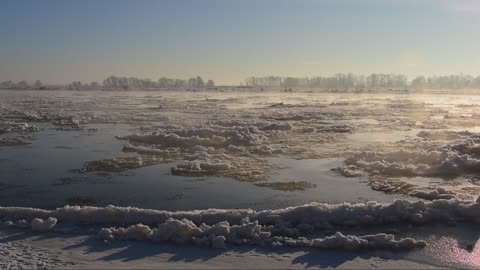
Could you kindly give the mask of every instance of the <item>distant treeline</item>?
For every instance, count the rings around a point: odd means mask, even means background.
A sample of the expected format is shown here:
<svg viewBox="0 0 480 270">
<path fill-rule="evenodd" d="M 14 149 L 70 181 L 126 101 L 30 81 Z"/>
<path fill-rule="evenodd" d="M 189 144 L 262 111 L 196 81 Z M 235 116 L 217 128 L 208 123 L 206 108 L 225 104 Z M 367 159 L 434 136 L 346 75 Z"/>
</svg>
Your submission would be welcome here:
<svg viewBox="0 0 480 270">
<path fill-rule="evenodd" d="M 31 84 L 26 81 L 15 82 L 9 81 L 0 82 L 0 89 L 30 89 L 34 90 L 49 89 L 86 90 L 136 90 L 147 89 L 170 88 L 210 88 L 216 86 L 213 80 L 204 81 L 201 76 L 193 77 L 187 80 L 183 79 L 172 79 L 163 77 L 155 81 L 148 79 L 141 79 L 133 77 L 124 77 L 110 76 L 101 83 L 95 82 L 87 83 L 83 83 L 79 81 L 75 81 L 69 84 L 62 86 L 45 86 L 42 82 L 38 80 Z"/>
<path fill-rule="evenodd" d="M 251 77 L 245 80 L 246 86 L 257 87 L 312 88 L 326 90 L 353 91 L 398 90 L 436 90 L 449 89 L 453 90 L 458 89 L 480 89 L 480 76 L 475 77 L 470 75 L 463 74 L 440 76 L 419 76 L 410 81 L 405 75 L 399 74 L 372 74 L 368 76 L 352 74 L 353 73 L 343 74 L 340 73 L 333 76 L 299 77 L 281 77 L 277 76 Z M 0 83 L 0 89 L 57 89 L 80 90 L 128 90 L 159 89 L 166 88 L 170 89 L 179 88 L 210 88 L 215 87 L 214 80 L 209 80 L 205 81 L 199 76 L 188 79 L 174 79 L 162 77 L 156 81 L 149 79 L 143 79 L 132 77 L 124 77 L 110 76 L 101 83 L 96 82 L 86 83 L 75 81 L 66 85 L 57 86 L 45 85 L 38 80 L 31 84 L 24 80 L 19 82 L 5 81 Z"/>
<path fill-rule="evenodd" d="M 277 76 L 255 77 L 248 78 L 245 82 L 247 86 L 266 87 L 280 87 L 291 88 L 300 87 L 321 89 L 328 90 L 355 90 L 359 91 L 366 90 L 385 90 L 389 89 L 400 90 L 424 90 L 457 89 L 480 89 L 480 76 L 475 77 L 468 75 L 461 74 L 453 75 L 424 77 L 426 76 L 419 76 L 410 81 L 405 75 L 397 74 L 372 74 L 368 76 L 360 75 L 350 74 L 336 74 L 335 76 L 327 77 L 320 76 L 316 77 L 281 77 Z"/>
</svg>

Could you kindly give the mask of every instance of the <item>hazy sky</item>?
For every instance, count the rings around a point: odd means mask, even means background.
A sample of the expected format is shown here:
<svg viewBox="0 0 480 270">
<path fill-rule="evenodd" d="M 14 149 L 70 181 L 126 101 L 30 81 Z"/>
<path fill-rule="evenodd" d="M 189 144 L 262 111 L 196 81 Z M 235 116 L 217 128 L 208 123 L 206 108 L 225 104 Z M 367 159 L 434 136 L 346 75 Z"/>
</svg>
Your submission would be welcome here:
<svg viewBox="0 0 480 270">
<path fill-rule="evenodd" d="M 480 75 L 480 0 L 302 0 L 85 0 L 0 0 L 0 80 L 40 79 L 45 82 L 60 82 L 101 80 L 110 75 L 145 77 L 157 79 L 161 76 L 185 78 L 197 75 L 214 79 L 219 83 L 238 83 L 250 75 L 287 75 L 298 76 L 329 75 L 339 72 L 351 72 L 365 74 L 376 72 L 432 75 L 461 72 Z"/>
</svg>

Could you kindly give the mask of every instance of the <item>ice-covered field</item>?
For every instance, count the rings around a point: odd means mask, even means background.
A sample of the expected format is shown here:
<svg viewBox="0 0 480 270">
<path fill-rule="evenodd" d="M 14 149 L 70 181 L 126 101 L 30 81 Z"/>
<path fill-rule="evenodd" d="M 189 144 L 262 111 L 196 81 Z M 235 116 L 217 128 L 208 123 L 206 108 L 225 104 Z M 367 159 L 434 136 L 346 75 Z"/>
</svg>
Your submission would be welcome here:
<svg viewBox="0 0 480 270">
<path fill-rule="evenodd" d="M 0 263 L 0 267 L 73 267 L 104 266 L 121 267 L 123 261 L 142 261 L 145 268 L 161 261 L 170 267 L 171 258 L 159 256 L 154 245 L 162 245 L 162 252 L 174 253 L 180 245 L 189 246 L 180 268 L 203 266 L 197 262 L 205 259 L 205 266 L 224 268 L 235 255 L 259 261 L 245 267 L 293 267 L 320 266 L 353 267 L 349 262 L 363 260 L 363 267 L 414 267 L 438 266 L 480 267 L 476 227 L 480 221 L 480 204 L 476 202 L 480 192 L 480 95 L 462 93 L 388 94 L 356 94 L 266 91 L 255 89 L 225 89 L 221 91 L 0 91 L 0 218 L 1 222 L 0 256 L 12 258 Z M 40 249 L 33 244 L 37 233 L 46 233 Z M 98 257 L 94 263 L 84 258 L 89 251 Z M 316 253 L 330 255 L 321 260 L 314 258 Z M 198 263 L 188 265 L 190 259 Z"/>
</svg>

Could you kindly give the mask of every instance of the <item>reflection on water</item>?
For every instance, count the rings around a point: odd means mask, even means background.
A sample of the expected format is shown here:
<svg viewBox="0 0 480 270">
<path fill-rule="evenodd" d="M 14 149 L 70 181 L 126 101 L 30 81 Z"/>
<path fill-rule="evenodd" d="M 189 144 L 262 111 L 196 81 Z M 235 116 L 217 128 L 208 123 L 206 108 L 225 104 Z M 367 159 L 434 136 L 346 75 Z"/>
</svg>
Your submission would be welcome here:
<svg viewBox="0 0 480 270">
<path fill-rule="evenodd" d="M 378 143 L 395 142 L 406 138 L 407 137 L 413 137 L 417 135 L 422 129 L 410 129 L 412 130 L 404 131 L 378 132 L 359 132 L 348 135 L 348 139 L 359 143 Z"/>
</svg>

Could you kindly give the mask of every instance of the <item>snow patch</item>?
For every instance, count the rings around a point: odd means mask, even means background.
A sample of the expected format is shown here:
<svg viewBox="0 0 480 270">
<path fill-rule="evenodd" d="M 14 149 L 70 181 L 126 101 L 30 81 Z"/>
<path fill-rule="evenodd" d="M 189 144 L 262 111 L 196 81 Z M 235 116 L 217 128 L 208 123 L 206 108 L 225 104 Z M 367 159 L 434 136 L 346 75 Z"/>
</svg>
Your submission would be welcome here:
<svg viewBox="0 0 480 270">
<path fill-rule="evenodd" d="M 57 223 L 57 219 L 53 217 L 49 217 L 49 218 L 45 220 L 38 218 L 34 218 L 31 223 L 31 226 L 32 232 L 39 233 L 45 233 L 51 230 Z"/>
</svg>

